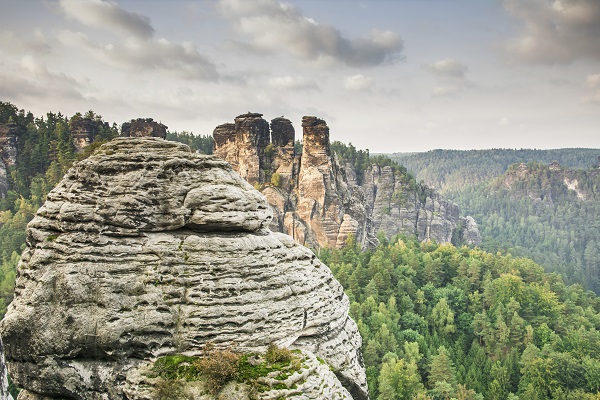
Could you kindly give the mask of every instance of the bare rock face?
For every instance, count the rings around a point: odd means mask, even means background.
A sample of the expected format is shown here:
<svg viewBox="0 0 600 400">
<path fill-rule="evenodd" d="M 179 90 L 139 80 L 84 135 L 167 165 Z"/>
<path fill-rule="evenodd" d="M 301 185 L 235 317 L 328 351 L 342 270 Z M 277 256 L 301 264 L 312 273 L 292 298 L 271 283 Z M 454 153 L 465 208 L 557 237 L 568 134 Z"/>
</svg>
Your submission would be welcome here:
<svg viewBox="0 0 600 400">
<path fill-rule="evenodd" d="M 399 233 L 417 236 L 421 241 L 432 240 L 442 243 L 450 242 L 467 228 L 468 244 L 478 244 L 481 240 L 473 219 L 468 222 L 459 216 L 458 205 L 444 199 L 432 189 L 412 187 L 389 166 L 381 167 L 374 165 L 364 172 L 364 180 L 359 184 L 356 172 L 350 164 L 340 162 L 330 150 L 329 128 L 324 120 L 308 115 L 302 119 L 303 139 L 303 150 L 301 154 L 294 153 L 294 129 L 290 121 L 284 118 L 276 118 L 271 121 L 271 144 L 268 143 L 268 123 L 262 118 L 262 114 L 245 114 L 236 118 L 236 123 L 221 125 L 214 130 L 215 145 L 214 154 L 230 163 L 232 167 L 264 194 L 273 210 L 273 219 L 270 225 L 271 230 L 289 234 L 299 243 L 314 247 L 343 247 L 351 235 L 364 247 L 371 247 L 377 244 L 376 233 L 383 232 L 388 238 Z M 245 125 L 257 127 L 252 131 L 261 133 L 252 135 L 239 131 L 241 121 Z"/>
<path fill-rule="evenodd" d="M 0 400 L 14 400 L 8 390 L 8 383 L 7 370 L 5 362 L 3 346 L 1 339 L 0 342 Z"/>
<path fill-rule="evenodd" d="M 155 121 L 151 118 L 138 118 L 122 124 L 122 136 L 127 137 L 156 137 L 164 139 L 166 136 L 168 127 Z"/>
<path fill-rule="evenodd" d="M 81 118 L 71 122 L 71 133 L 74 145 L 77 151 L 80 152 L 94 141 L 95 137 L 95 123 L 89 118 Z"/>
<path fill-rule="evenodd" d="M 7 167 L 14 166 L 17 160 L 17 148 L 19 136 L 18 126 L 14 123 L 7 123 L 3 124 L 0 124 L 0 198 L 5 197 L 9 188 Z"/>
<path fill-rule="evenodd" d="M 365 375 L 360 353 L 361 339 L 355 324 L 348 316 L 349 301 L 327 267 L 307 249 L 295 243 L 289 236 L 267 230 L 272 215 L 266 199 L 223 161 L 215 157 L 192 153 L 186 145 L 151 138 L 121 139 L 103 145 L 94 155 L 74 165 L 54 190 L 28 226 L 26 247 L 17 270 L 15 297 L 0 325 L 11 377 L 24 390 L 23 398 L 40 400 L 47 397 L 70 399 L 133 399 L 152 398 L 152 382 L 145 382 L 143 388 L 136 385 L 145 379 L 142 372 L 158 357 L 171 354 L 200 355 L 207 341 L 219 347 L 231 346 L 242 352 L 263 351 L 271 343 L 300 349 L 323 359 L 337 376 L 306 378 L 303 384 L 318 387 L 331 379 L 356 399 L 368 399 Z"/>
</svg>

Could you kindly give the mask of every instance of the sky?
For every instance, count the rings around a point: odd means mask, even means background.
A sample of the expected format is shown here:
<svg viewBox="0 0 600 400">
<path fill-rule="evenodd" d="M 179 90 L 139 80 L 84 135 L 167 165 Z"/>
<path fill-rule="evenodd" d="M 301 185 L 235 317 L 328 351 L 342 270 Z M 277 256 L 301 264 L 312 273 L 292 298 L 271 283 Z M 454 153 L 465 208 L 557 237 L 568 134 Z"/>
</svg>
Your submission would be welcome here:
<svg viewBox="0 0 600 400">
<path fill-rule="evenodd" d="M 331 138 L 374 152 L 414 152 L 440 148 L 451 149 L 600 147 L 600 0 L 172 0 L 0 0 L 0 101 L 7 101 L 40 117 L 51 111 L 66 115 L 93 110 L 107 121 L 120 124 L 134 118 L 154 118 L 173 130 L 208 135 L 217 126 L 247 112 L 261 112 L 268 121 L 281 115 L 291 120 L 300 140 L 302 115 L 315 115 L 327 121 Z"/>
</svg>

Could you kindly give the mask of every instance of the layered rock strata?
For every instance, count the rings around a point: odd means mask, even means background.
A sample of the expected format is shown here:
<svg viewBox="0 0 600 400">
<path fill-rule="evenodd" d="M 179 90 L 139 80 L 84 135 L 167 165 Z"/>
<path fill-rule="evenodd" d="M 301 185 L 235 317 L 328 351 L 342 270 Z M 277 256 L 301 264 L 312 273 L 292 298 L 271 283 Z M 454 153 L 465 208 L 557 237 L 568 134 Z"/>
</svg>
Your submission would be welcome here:
<svg viewBox="0 0 600 400">
<path fill-rule="evenodd" d="M 355 323 L 348 316 L 349 301 L 338 282 L 312 252 L 294 242 L 290 236 L 266 230 L 272 216 L 266 199 L 219 158 L 192 153 L 186 145 L 151 138 L 115 140 L 100 147 L 94 155 L 74 165 L 39 210 L 27 228 L 27 245 L 18 267 L 14 299 L 0 325 L 10 374 L 17 385 L 24 388 L 22 399 L 95 399 L 148 398 L 135 389 L 140 375 L 157 357 L 172 354 L 201 355 L 203 346 L 209 342 L 243 352 L 263 352 L 270 343 L 296 348 L 322 358 L 354 399 L 368 399 L 364 367 L 359 350 L 362 342 Z M 323 386 L 317 375 L 305 380 L 307 385 Z"/>
<path fill-rule="evenodd" d="M 299 243 L 314 247 L 342 247 L 352 235 L 362 247 L 372 247 L 377 243 L 376 234 L 381 230 L 388 238 L 399 233 L 415 235 L 422 241 L 433 240 L 442 243 L 450 242 L 466 229 L 462 236 L 468 244 L 480 243 L 480 236 L 474 220 L 467 221 L 459 216 L 458 205 L 444 199 L 434 191 L 423 187 L 420 192 L 408 184 L 388 166 L 382 167 L 375 165 L 363 172 L 364 178 L 359 184 L 352 165 L 340 162 L 331 151 L 328 125 L 321 119 L 309 116 L 302 119 L 303 139 L 303 149 L 301 155 L 294 152 L 295 133 L 291 122 L 284 118 L 276 118 L 270 123 L 271 141 L 268 141 L 268 123 L 262 118 L 262 114 L 251 113 L 238 116 L 233 124 L 223 124 L 216 128 L 213 134 L 215 142 L 214 154 L 222 158 L 265 195 L 273 211 L 274 217 L 270 226 L 272 230 L 289 234 Z"/>
</svg>

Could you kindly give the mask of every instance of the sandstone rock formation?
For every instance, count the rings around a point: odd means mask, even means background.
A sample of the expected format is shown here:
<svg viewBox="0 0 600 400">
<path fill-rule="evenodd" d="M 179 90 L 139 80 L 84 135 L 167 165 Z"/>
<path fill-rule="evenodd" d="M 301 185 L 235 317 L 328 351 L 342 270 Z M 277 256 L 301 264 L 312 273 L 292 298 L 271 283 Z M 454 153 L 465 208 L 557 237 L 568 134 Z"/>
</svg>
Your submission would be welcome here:
<svg viewBox="0 0 600 400">
<path fill-rule="evenodd" d="M 168 127 L 155 121 L 151 118 L 140 118 L 136 119 L 133 119 L 128 122 L 123 123 L 121 129 L 123 137 L 151 137 L 166 138 L 167 131 Z"/>
<path fill-rule="evenodd" d="M 329 129 L 325 121 L 315 117 L 304 117 L 302 121 L 303 135 L 303 150 L 301 154 L 294 153 L 295 132 L 291 122 L 283 117 L 271 120 L 271 139 L 269 144 L 269 124 L 262 118 L 262 114 L 251 113 L 237 116 L 234 124 L 223 124 L 216 128 L 213 134 L 215 141 L 214 154 L 229 162 L 233 168 L 265 195 L 273 211 L 274 217 L 270 226 L 272 230 L 287 233 L 300 243 L 315 247 L 342 247 L 352 234 L 363 247 L 371 247 L 377 243 L 376 234 L 381 231 L 389 238 L 398 233 L 416 235 L 421 240 L 433 240 L 443 243 L 450 242 L 457 237 L 464 237 L 467 244 L 478 244 L 481 240 L 474 220 L 461 218 L 456 204 L 444 199 L 436 192 L 423 186 L 418 191 L 390 167 L 374 165 L 365 172 L 363 182 L 357 182 L 357 173 L 350 164 L 341 162 L 330 150 Z"/>
<path fill-rule="evenodd" d="M 265 199 L 223 161 L 215 157 L 192 153 L 187 146 L 154 138 L 118 139 L 102 146 L 94 155 L 74 165 L 54 190 L 28 226 L 26 247 L 17 270 L 15 297 L 0 325 L 10 373 L 16 384 L 25 389 L 19 399 L 150 399 L 154 382 L 143 373 L 157 357 L 171 354 L 200 355 L 207 341 L 219 347 L 231 346 L 242 352 L 264 351 L 270 343 L 302 349 L 311 372 L 295 386 L 304 388 L 302 393 L 318 393 L 328 387 L 336 393 L 324 398 L 339 398 L 349 392 L 354 399 L 368 399 L 364 367 L 360 353 L 361 339 L 355 324 L 348 316 L 349 301 L 327 267 L 311 252 L 285 235 L 267 230 L 272 214 Z M 337 376 L 323 375 L 310 359 L 319 356 Z M 247 136 L 253 132 L 247 125 L 239 124 Z M 270 399 L 290 394 L 283 390 Z"/>
<path fill-rule="evenodd" d="M 3 346 L 1 339 L 0 342 L 0 400 L 14 400 L 8 390 L 8 383 L 7 370 L 5 362 Z"/>
<path fill-rule="evenodd" d="M 3 124 L 0 124 L 0 198 L 5 196 L 9 188 L 7 167 L 15 165 L 17 158 L 17 148 L 19 136 L 18 126 L 14 123 L 7 123 Z"/>
</svg>

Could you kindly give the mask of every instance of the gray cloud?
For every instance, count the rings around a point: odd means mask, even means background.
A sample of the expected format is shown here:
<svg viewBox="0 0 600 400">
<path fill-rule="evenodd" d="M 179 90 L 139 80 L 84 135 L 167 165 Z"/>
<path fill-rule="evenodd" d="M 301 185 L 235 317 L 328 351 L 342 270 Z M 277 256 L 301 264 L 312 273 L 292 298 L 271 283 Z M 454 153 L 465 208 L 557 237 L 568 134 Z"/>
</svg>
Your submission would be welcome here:
<svg viewBox="0 0 600 400">
<path fill-rule="evenodd" d="M 507 50 L 514 59 L 524 62 L 547 64 L 567 64 L 578 59 L 600 59 L 600 2 L 596 0 L 533 0 L 529 1 L 515 0 L 503 0 L 504 7 L 511 14 L 524 21 L 525 27 L 523 34 L 507 43 Z"/>
<path fill-rule="evenodd" d="M 165 39 L 156 39 L 147 40 L 135 38 L 130 38 L 117 44 L 102 45 L 92 42 L 85 34 L 78 32 L 64 31 L 58 34 L 59 41 L 66 46 L 72 46 L 87 52 L 100 61 L 116 67 L 136 71 L 160 71 L 179 78 L 197 80 L 217 80 L 219 76 L 213 63 L 199 53 L 195 45 L 189 41 L 179 44 L 170 42 Z"/>
<path fill-rule="evenodd" d="M 256 51 L 272 53 L 285 52 L 299 59 L 313 61 L 329 58 L 353 67 L 366 67 L 379 65 L 397 60 L 403 48 L 403 40 L 395 32 L 373 29 L 368 37 L 349 39 L 342 36 L 341 32 L 331 25 L 323 24 L 302 15 L 301 11 L 288 4 L 273 0 L 256 0 L 251 2 L 246 0 L 219 0 L 218 9 L 248 41 L 240 42 L 244 46 Z"/>
<path fill-rule="evenodd" d="M 28 37 L 9 31 L 0 32 L 0 49 L 1 49 L 12 54 L 51 54 L 52 48 L 47 39 L 41 30 L 35 29 L 30 37 Z"/>
<path fill-rule="evenodd" d="M 49 71 L 45 65 L 33 56 L 24 56 L 19 63 L 4 63 L 0 64 L 0 97 L 10 98 L 12 100 L 18 100 L 31 98 L 36 99 L 42 98 L 46 99 L 65 98 L 76 100 L 84 100 L 83 92 L 86 92 L 87 83 L 79 81 L 63 73 L 56 73 Z"/>
<path fill-rule="evenodd" d="M 141 14 L 124 10 L 112 1 L 90 0 L 83 1 L 79 0 L 60 0 L 59 4 L 62 12 L 68 17 L 76 20 L 83 24 L 88 26 L 110 30 L 114 30 L 141 38 L 150 38 L 154 35 L 154 30 L 150 23 L 150 19 Z"/>
</svg>

